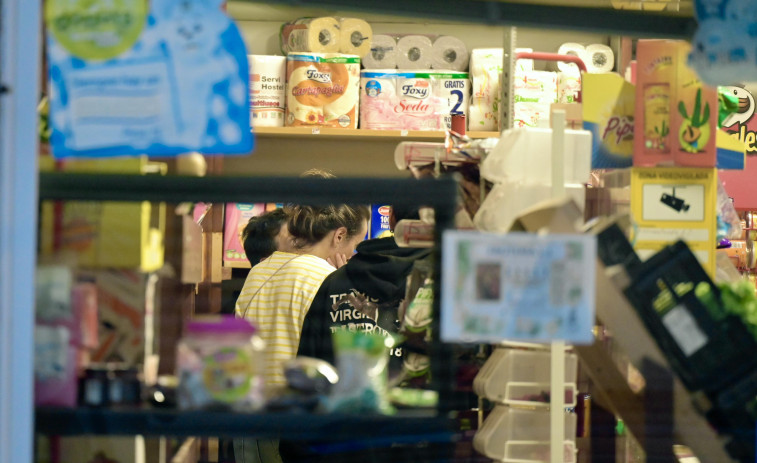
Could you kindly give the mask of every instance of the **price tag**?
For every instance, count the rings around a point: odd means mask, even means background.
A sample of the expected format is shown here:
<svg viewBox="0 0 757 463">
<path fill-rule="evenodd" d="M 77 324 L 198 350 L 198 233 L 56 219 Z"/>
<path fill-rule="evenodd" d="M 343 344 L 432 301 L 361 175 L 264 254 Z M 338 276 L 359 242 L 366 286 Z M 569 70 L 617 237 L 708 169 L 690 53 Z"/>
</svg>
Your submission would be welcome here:
<svg viewBox="0 0 757 463">
<path fill-rule="evenodd" d="M 539 236 L 535 234 L 517 233 L 499 235 L 470 231 L 447 231 L 443 237 L 443 279 L 441 287 L 441 339 L 447 342 L 498 342 L 506 339 L 542 342 L 561 340 L 577 344 L 590 344 L 593 340 L 592 330 L 595 310 L 596 237 L 592 235 L 572 234 Z"/>
<path fill-rule="evenodd" d="M 402 137 L 406 137 L 408 134 L 408 130 L 401 130 L 400 135 Z"/>
<path fill-rule="evenodd" d="M 318 127 L 313 127 L 311 132 L 313 135 L 317 135 L 320 134 L 320 128 Z"/>
</svg>

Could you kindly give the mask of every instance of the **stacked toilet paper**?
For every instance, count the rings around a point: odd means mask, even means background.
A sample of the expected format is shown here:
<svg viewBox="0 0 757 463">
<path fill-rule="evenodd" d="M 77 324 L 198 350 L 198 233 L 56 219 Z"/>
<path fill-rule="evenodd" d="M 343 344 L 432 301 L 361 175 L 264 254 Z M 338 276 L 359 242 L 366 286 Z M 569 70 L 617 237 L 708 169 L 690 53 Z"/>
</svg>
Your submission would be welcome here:
<svg viewBox="0 0 757 463">
<path fill-rule="evenodd" d="M 286 58 L 282 56 L 248 55 L 250 70 L 250 96 L 251 122 L 253 127 L 280 127 L 284 125 L 284 121 L 286 101 Z"/>
<path fill-rule="evenodd" d="M 430 72 L 425 70 L 409 71 L 401 71 L 393 69 L 385 70 L 363 70 L 361 76 L 360 127 L 366 129 L 391 130 L 443 130 L 450 127 L 450 118 L 452 113 L 466 113 L 469 100 L 470 85 L 467 73 L 455 72 Z"/>
<path fill-rule="evenodd" d="M 491 131 L 498 130 L 499 108 L 501 97 L 501 78 L 503 62 L 503 49 L 499 48 L 489 49 L 472 49 L 470 60 L 470 69 L 472 92 L 468 116 L 468 125 L 470 130 Z"/>
<path fill-rule="evenodd" d="M 280 42 L 282 51 L 286 54 L 296 52 L 335 53 L 352 54 L 361 57 L 369 53 L 373 34 L 370 25 L 362 19 L 354 18 L 317 17 L 319 18 L 301 18 L 282 25 L 280 33 Z"/>
<path fill-rule="evenodd" d="M 395 35 L 379 34 L 374 36 L 370 48 L 370 52 L 363 57 L 363 66 L 367 69 L 389 69 L 398 68 L 404 70 L 431 69 L 463 71 L 468 67 L 469 55 L 466 46 L 460 39 L 452 36 L 404 35 Z"/>
<path fill-rule="evenodd" d="M 611 72 L 614 66 L 614 54 L 611 48 L 603 44 L 596 44 L 586 45 L 570 42 L 561 45 L 558 49 L 558 54 L 563 54 L 577 56 L 583 61 L 589 73 L 604 73 Z M 563 72 L 572 71 L 577 71 L 577 66 L 571 63 L 557 62 L 558 70 Z"/>
<path fill-rule="evenodd" d="M 287 58 L 286 126 L 324 126 L 340 128 L 357 128 L 359 107 L 360 75 L 360 58 L 354 55 L 312 53 L 290 53 Z"/>
<path fill-rule="evenodd" d="M 513 119 L 515 127 L 549 127 L 550 104 L 556 103 L 558 98 L 557 85 L 557 76 L 556 72 L 538 71 L 526 71 L 519 74 L 514 83 L 513 95 L 514 99 L 514 115 Z"/>
<path fill-rule="evenodd" d="M 558 103 L 575 103 L 581 90 L 581 76 L 577 68 L 564 71 L 560 71 L 557 73 L 558 85 Z"/>
</svg>

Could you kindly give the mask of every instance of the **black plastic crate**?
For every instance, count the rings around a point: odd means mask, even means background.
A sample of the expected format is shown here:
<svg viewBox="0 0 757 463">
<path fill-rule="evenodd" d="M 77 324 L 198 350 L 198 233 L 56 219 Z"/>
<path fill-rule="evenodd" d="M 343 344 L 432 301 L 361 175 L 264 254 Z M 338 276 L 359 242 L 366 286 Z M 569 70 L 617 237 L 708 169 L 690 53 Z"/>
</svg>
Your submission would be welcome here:
<svg viewBox="0 0 757 463">
<path fill-rule="evenodd" d="M 667 247 L 637 267 L 632 277 L 632 282 L 624 292 L 676 372 L 687 388 L 693 391 L 702 390 L 712 397 L 720 390 L 736 383 L 757 367 L 757 343 L 739 317 L 727 314 L 720 301 L 720 293 L 685 243 L 681 241 Z M 698 287 L 704 294 L 701 298 L 696 295 Z"/>
</svg>

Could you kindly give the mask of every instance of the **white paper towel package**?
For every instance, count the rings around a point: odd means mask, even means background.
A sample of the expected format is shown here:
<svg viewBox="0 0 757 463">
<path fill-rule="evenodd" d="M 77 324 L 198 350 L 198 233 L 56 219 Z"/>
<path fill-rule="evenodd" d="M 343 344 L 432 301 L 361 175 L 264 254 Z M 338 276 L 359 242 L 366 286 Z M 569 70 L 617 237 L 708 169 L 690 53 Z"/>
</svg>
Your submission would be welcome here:
<svg viewBox="0 0 757 463">
<path fill-rule="evenodd" d="M 359 111 L 360 59 L 354 55 L 303 53 L 290 53 L 287 57 L 286 126 L 323 126 L 339 128 L 357 128 Z"/>
<path fill-rule="evenodd" d="M 397 42 L 397 67 L 402 70 L 419 69 L 427 69 L 431 68 L 433 52 L 433 42 L 428 36 L 418 35 L 407 35 L 399 38 Z"/>
<path fill-rule="evenodd" d="M 561 71 L 557 71 L 558 89 L 558 103 L 573 103 L 577 102 L 577 97 L 581 90 L 581 76 L 577 69 L 573 70 Z"/>
<path fill-rule="evenodd" d="M 458 38 L 451 36 L 439 36 L 433 43 L 431 61 L 431 67 L 434 69 L 439 69 L 459 71 L 463 71 L 468 67 L 469 61 L 469 55 L 465 44 Z"/>
<path fill-rule="evenodd" d="M 362 19 L 354 18 L 317 17 L 319 18 L 302 18 L 283 24 L 280 31 L 280 42 L 282 51 L 286 54 L 296 52 L 333 53 L 351 54 L 361 57 L 370 52 L 373 33 L 370 25 Z"/>
<path fill-rule="evenodd" d="M 282 25 L 280 32 L 280 41 L 282 52 L 286 54 L 296 52 L 336 53 L 339 52 L 340 42 L 340 30 L 339 22 L 336 18 L 330 17 L 320 17 L 318 18 L 302 18 Z"/>
<path fill-rule="evenodd" d="M 443 130 L 450 127 L 450 114 L 456 112 L 465 114 L 468 104 L 470 89 L 468 74 L 450 71 L 430 72 L 425 70 L 403 71 L 389 69 L 385 70 L 366 70 L 361 72 L 360 127 L 364 129 L 393 130 Z"/>
<path fill-rule="evenodd" d="M 286 101 L 286 58 L 282 56 L 248 55 L 248 59 L 250 67 L 250 95 L 251 123 L 253 127 L 280 127 L 284 125 L 284 121 Z"/>
<path fill-rule="evenodd" d="M 397 42 L 394 36 L 379 34 L 373 36 L 370 48 L 370 52 L 363 57 L 362 64 L 367 69 L 392 69 L 397 67 Z"/>
<path fill-rule="evenodd" d="M 364 20 L 356 18 L 339 18 L 339 52 L 345 54 L 350 54 L 362 57 L 368 54 L 371 50 L 371 41 L 373 34 L 371 26 Z"/>
<path fill-rule="evenodd" d="M 513 90 L 514 100 L 514 114 L 513 119 L 514 127 L 549 127 L 549 114 L 551 104 L 557 102 L 558 95 L 557 88 L 557 76 L 556 72 L 540 71 L 521 72 L 514 82 Z"/>
<path fill-rule="evenodd" d="M 614 67 L 614 54 L 612 50 L 609 46 L 602 44 L 593 44 L 586 46 L 578 43 L 568 42 L 562 44 L 558 49 L 558 54 L 578 56 L 584 63 L 589 73 L 604 73 L 611 72 Z M 563 62 L 558 62 L 557 65 L 558 70 L 564 72 L 577 72 L 578 68 L 575 64 Z"/>
<path fill-rule="evenodd" d="M 487 131 L 498 130 L 498 114 L 501 95 L 501 79 L 503 60 L 503 48 L 492 48 L 490 49 L 472 49 L 470 57 L 470 71 L 472 90 L 468 120 L 469 130 L 476 130 Z"/>
</svg>

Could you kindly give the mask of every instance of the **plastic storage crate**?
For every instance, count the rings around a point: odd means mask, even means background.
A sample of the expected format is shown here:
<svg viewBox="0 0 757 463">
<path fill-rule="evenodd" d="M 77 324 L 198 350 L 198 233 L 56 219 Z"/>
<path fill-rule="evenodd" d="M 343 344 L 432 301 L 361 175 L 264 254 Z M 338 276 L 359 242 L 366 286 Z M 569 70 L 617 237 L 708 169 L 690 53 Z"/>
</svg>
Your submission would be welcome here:
<svg viewBox="0 0 757 463">
<path fill-rule="evenodd" d="M 495 350 L 480 371 L 474 381 L 474 390 L 479 395 L 493 401 L 510 405 L 518 405 L 534 407 L 548 407 L 550 400 L 550 371 L 551 353 L 547 351 L 533 351 L 500 347 Z M 576 406 L 577 356 L 571 353 L 565 353 L 565 394 L 564 401 L 567 406 Z"/>
<path fill-rule="evenodd" d="M 550 461 L 550 412 L 541 410 L 524 410 L 498 405 L 491 412 L 474 438 L 474 448 L 479 452 L 497 461 L 513 463 L 538 463 Z M 564 426 L 564 463 L 576 462 L 575 442 L 577 422 L 577 415 L 566 412 Z"/>
<path fill-rule="evenodd" d="M 688 389 L 693 391 L 702 390 L 712 397 L 720 390 L 736 382 L 757 366 L 757 343 L 738 317 L 727 314 L 720 301 L 720 292 L 684 242 L 680 241 L 659 252 L 638 267 L 632 276 L 632 281 L 625 293 L 668 360 L 673 369 Z"/>
</svg>

